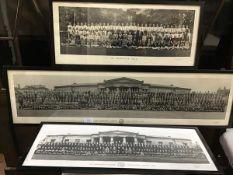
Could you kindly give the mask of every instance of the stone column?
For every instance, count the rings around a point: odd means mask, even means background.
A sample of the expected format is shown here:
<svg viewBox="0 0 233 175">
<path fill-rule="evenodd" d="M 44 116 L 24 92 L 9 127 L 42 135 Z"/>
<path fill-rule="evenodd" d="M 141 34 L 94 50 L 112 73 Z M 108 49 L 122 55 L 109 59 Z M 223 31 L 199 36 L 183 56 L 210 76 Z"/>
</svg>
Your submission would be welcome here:
<svg viewBox="0 0 233 175">
<path fill-rule="evenodd" d="M 114 140 L 112 136 L 110 139 L 110 142 L 111 144 L 114 143 Z"/>
<path fill-rule="evenodd" d="M 99 137 L 99 143 L 103 143 L 103 138 L 101 137 Z"/>
<path fill-rule="evenodd" d="M 123 137 L 123 144 L 126 144 L 126 137 Z"/>
<path fill-rule="evenodd" d="M 134 144 L 137 144 L 138 142 L 137 137 L 134 137 Z"/>
<path fill-rule="evenodd" d="M 91 137 L 91 143 L 94 143 L 94 139 L 95 138 Z"/>
<path fill-rule="evenodd" d="M 62 138 L 61 142 L 63 143 L 66 137 L 67 136 L 62 136 Z"/>
</svg>

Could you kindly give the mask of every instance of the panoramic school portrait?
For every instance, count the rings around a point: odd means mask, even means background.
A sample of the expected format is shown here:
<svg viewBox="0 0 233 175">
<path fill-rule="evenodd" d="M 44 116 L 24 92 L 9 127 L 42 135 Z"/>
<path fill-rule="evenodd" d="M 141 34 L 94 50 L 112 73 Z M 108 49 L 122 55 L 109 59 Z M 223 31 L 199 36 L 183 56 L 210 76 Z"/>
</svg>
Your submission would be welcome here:
<svg viewBox="0 0 233 175">
<path fill-rule="evenodd" d="M 232 101 L 232 74 L 228 73 L 200 73 L 196 72 L 192 73 L 172 73 L 158 72 L 152 73 L 120 72 L 94 72 L 34 70 L 8 70 L 8 76 L 10 91 L 11 106 L 14 123 L 39 123 L 42 121 L 77 121 L 82 122 L 87 119 L 93 122 L 127 123 L 154 124 L 174 124 L 197 125 L 228 125 Z"/>
<path fill-rule="evenodd" d="M 90 125 L 86 125 L 44 124 L 41 129 L 22 166 L 72 167 L 87 167 L 110 168 L 123 168 L 146 169 L 184 170 L 188 170 L 199 171 L 203 170 L 208 171 L 217 171 L 216 167 L 204 144 L 199 137 L 197 130 L 190 128 L 166 128 L 124 126 Z"/>
</svg>

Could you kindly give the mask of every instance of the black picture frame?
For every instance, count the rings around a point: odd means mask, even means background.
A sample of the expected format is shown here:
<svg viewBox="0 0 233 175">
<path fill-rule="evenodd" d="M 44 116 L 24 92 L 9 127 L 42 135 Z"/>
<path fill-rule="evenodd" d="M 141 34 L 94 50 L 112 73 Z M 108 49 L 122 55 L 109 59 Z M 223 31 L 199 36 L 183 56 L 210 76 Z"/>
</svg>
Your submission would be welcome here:
<svg viewBox="0 0 233 175">
<path fill-rule="evenodd" d="M 127 67 L 134 66 L 143 68 L 144 67 L 157 67 L 170 68 L 174 67 L 185 68 L 194 68 L 198 66 L 199 55 L 201 43 L 201 37 L 202 27 L 201 29 L 202 21 L 203 9 L 204 3 L 200 1 L 177 2 L 171 1 L 157 1 L 147 0 L 142 2 L 137 0 L 133 0 L 125 2 L 121 0 L 115 0 L 110 2 L 106 0 L 97 1 L 93 0 L 83 1 L 78 1 L 80 2 L 74 1 L 50 0 L 50 10 L 51 14 L 50 23 L 50 27 L 51 31 L 50 32 L 52 40 L 51 45 L 51 50 L 53 58 L 52 61 L 52 65 L 56 65 L 58 66 L 65 65 L 74 66 L 78 65 L 101 66 L 110 67 L 118 66 Z M 195 23 L 196 27 L 195 34 L 195 41 L 191 48 L 196 51 L 192 51 L 191 57 L 185 60 L 186 57 L 173 57 L 168 55 L 167 58 L 170 60 L 164 61 L 164 57 L 147 57 L 148 59 L 143 59 L 143 61 L 140 59 L 144 56 L 121 56 L 119 57 L 115 54 L 108 56 L 106 51 L 102 51 L 107 54 L 98 55 L 93 54 L 88 56 L 85 54 L 66 54 L 60 54 L 60 44 L 57 43 L 60 42 L 60 35 L 58 40 L 57 39 L 58 33 L 54 32 L 56 27 L 58 24 L 54 22 L 54 19 L 57 19 L 54 14 L 53 9 L 53 3 L 84 3 L 88 4 L 103 3 L 109 5 L 117 5 L 121 4 L 132 5 L 147 5 L 151 7 L 156 6 L 163 6 L 161 5 L 170 6 L 182 6 L 182 10 L 186 7 L 188 8 L 192 6 L 199 8 L 198 12 L 198 22 Z M 72 52 L 77 52 L 72 47 Z M 62 49 L 66 51 L 70 49 Z M 188 59 L 190 63 L 186 63 Z M 119 56 L 119 51 L 117 51 L 117 52 Z M 65 59 L 61 58 L 64 56 Z M 94 58 L 97 56 L 98 59 Z M 151 58 L 156 58 L 152 60 Z M 87 52 L 90 53 L 90 51 Z M 57 60 L 60 59 L 60 61 Z"/>
<path fill-rule="evenodd" d="M 131 120 L 127 119 L 126 115 L 116 116 L 112 116 L 110 112 L 102 118 L 95 115 L 87 113 L 83 116 L 78 114 L 76 116 L 77 118 L 72 117 L 67 120 L 67 116 L 56 117 L 54 118 L 49 117 L 50 115 L 38 118 L 36 116 L 32 117 L 30 122 L 30 117 L 14 115 L 18 113 L 11 112 L 13 108 L 17 112 L 16 103 L 11 103 L 15 98 L 14 93 L 11 93 L 12 89 L 12 83 L 13 79 L 11 78 L 10 83 L 8 77 L 7 72 L 17 72 L 22 74 L 19 77 L 26 79 L 25 76 L 29 76 L 30 72 L 60 73 L 59 82 L 62 82 L 62 74 L 69 72 L 73 76 L 78 73 L 80 73 L 83 75 L 88 75 L 88 80 L 93 79 L 93 75 L 98 76 L 101 75 L 103 79 L 103 74 L 104 72 L 105 79 L 113 79 L 115 78 L 122 77 L 138 79 L 134 77 L 137 75 L 144 75 L 138 77 L 142 84 L 149 84 L 141 80 L 145 79 L 148 75 L 153 77 L 155 75 L 159 76 L 162 75 L 177 76 L 179 75 L 182 81 L 182 76 L 195 75 L 196 79 L 200 76 L 206 75 L 207 79 L 202 79 L 208 81 L 217 86 L 216 83 L 221 83 L 225 80 L 219 79 L 227 75 L 228 78 L 232 76 L 232 71 L 228 71 L 196 70 L 178 70 L 174 69 L 164 70 L 159 70 L 151 72 L 135 72 L 123 70 L 122 71 L 114 72 L 111 70 L 102 71 L 101 69 L 95 69 L 92 76 L 89 71 L 81 66 L 78 72 L 76 68 L 75 69 L 56 67 L 57 68 L 27 67 L 16 67 L 6 67 L 5 71 L 6 75 L 6 82 L 8 91 L 9 103 L 12 118 L 12 123 L 17 124 L 37 124 L 41 122 L 60 122 L 90 122 L 99 123 L 140 124 L 148 124 L 155 125 L 153 124 L 174 125 L 179 125 L 202 126 L 210 126 L 227 127 L 231 118 L 231 110 L 232 98 L 230 92 L 227 100 L 227 119 L 226 116 L 226 110 L 224 113 L 224 120 L 214 120 L 213 118 L 209 120 L 200 120 L 204 117 L 192 120 L 181 118 L 182 122 L 173 118 L 168 118 L 160 123 L 155 120 L 153 122 L 153 118 L 145 118 L 144 114 L 140 114 L 140 119 L 134 118 Z M 211 82 L 207 77 L 212 77 L 214 81 Z M 232 89 L 233 88 L 228 82 L 228 88 Z M 40 79 L 37 84 L 43 84 Z M 117 113 L 120 114 L 122 110 L 118 110 Z M 30 79 L 32 81 L 36 80 L 36 77 L 33 77 L 34 80 Z M 104 79 L 97 83 L 102 83 Z M 59 110 L 54 110 L 56 114 Z M 157 113 L 152 113 L 154 117 Z M 186 76 L 186 80 L 186 85 L 188 80 Z M 99 110 L 103 112 L 105 110 Z M 131 115 L 130 113 L 126 113 Z M 88 112 L 88 110 L 85 111 Z"/>
<path fill-rule="evenodd" d="M 53 166 L 47 165 L 43 166 L 39 165 L 35 166 L 30 165 L 24 166 L 23 163 L 26 159 L 29 153 L 36 141 L 36 139 L 40 133 L 40 131 L 39 131 L 38 132 L 38 134 L 35 139 L 31 146 L 28 150 L 28 153 L 21 159 L 20 164 L 21 164 L 18 168 L 26 172 L 28 172 L 38 170 L 47 172 L 48 171 L 62 172 L 71 173 L 80 173 L 111 174 L 125 173 L 130 174 L 145 174 L 158 173 L 162 175 L 191 175 L 195 174 L 200 175 L 221 175 L 224 173 L 221 169 L 209 147 L 198 128 L 196 127 L 179 126 L 153 125 L 155 126 L 149 125 L 137 125 L 138 128 L 142 127 L 143 128 L 157 128 L 170 129 L 187 129 L 194 130 L 199 138 L 201 143 L 206 151 L 216 169 L 215 171 L 211 171 L 197 170 L 196 169 L 190 170 L 158 169 L 160 168 L 154 169 L 150 169 L 130 168 L 126 168 L 120 167 L 120 168 L 98 167 L 81 167 L 67 166 L 65 167 L 60 164 L 57 166 Z M 40 125 L 40 130 L 41 130 L 42 126 L 45 125 L 58 125 L 56 126 L 63 125 L 71 126 L 78 125 L 83 126 L 87 125 L 91 127 L 94 126 L 105 126 L 130 127 L 135 127 L 135 125 L 127 124 L 122 125 L 108 124 L 104 124 L 82 123 L 74 123 L 72 122 L 68 123 L 46 122 L 42 122 Z"/>
</svg>

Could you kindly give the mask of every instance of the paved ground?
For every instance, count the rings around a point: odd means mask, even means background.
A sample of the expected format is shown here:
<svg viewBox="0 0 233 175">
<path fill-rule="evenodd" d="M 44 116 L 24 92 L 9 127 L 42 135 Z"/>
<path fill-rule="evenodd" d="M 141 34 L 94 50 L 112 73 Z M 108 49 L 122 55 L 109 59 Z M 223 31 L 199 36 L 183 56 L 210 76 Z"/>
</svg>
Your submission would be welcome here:
<svg viewBox="0 0 233 175">
<path fill-rule="evenodd" d="M 53 117 L 65 117 L 63 116 L 72 117 L 101 117 L 114 118 L 112 117 L 119 118 L 165 118 L 178 119 L 176 118 L 185 119 L 190 119 L 188 118 L 197 119 L 224 119 L 225 113 L 226 112 L 195 112 L 173 111 L 141 111 L 123 110 L 125 111 L 119 110 L 18 110 L 18 116 L 33 116 L 31 115 L 36 116 L 44 117 L 48 116 Z"/>
<path fill-rule="evenodd" d="M 87 156 L 69 155 L 42 155 L 36 154 L 38 155 L 33 155 L 33 159 L 37 159 L 54 160 L 72 160 L 97 161 L 136 161 L 141 162 L 139 161 L 148 162 L 155 162 L 182 163 L 195 163 L 199 164 L 204 163 L 208 163 L 208 161 L 206 158 L 200 159 L 196 158 L 176 158 L 160 156 L 150 157 L 152 156 L 131 156 L 129 159 L 129 156 L 114 156 L 110 155 L 108 156 L 104 155 L 98 156 Z"/>
<path fill-rule="evenodd" d="M 118 48 L 91 48 L 72 46 L 61 46 L 61 54 L 66 54 L 85 55 L 100 55 L 119 56 L 144 56 L 151 57 L 149 56 L 158 57 L 166 57 L 171 56 L 175 57 L 179 56 L 182 57 L 186 57 L 190 56 L 191 49 L 190 51 L 190 49 L 180 50 L 182 49 L 165 50 L 145 49 L 138 49 Z"/>
</svg>

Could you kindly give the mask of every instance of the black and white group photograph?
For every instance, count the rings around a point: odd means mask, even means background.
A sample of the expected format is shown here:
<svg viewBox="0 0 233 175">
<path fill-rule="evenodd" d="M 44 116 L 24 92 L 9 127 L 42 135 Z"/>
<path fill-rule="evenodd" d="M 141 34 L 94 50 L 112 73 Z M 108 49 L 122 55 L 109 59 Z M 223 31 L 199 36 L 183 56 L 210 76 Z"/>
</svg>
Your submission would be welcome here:
<svg viewBox="0 0 233 175">
<path fill-rule="evenodd" d="M 197 167 L 197 170 L 203 168 L 211 170 L 216 169 L 209 154 L 194 129 L 166 128 L 130 127 L 94 125 L 67 125 L 45 124 L 38 135 L 23 165 L 27 166 L 31 165 L 40 166 L 56 166 L 57 161 L 61 161 L 60 166 L 67 166 L 67 162 L 71 166 L 80 166 L 79 163 L 83 164 L 85 163 L 87 167 L 95 167 L 97 164 L 99 167 L 134 168 L 140 163 L 141 166 L 136 168 L 159 169 L 160 164 L 166 165 L 167 169 L 187 169 Z"/>
<path fill-rule="evenodd" d="M 81 120 L 86 117 L 92 117 L 95 119 L 103 117 L 109 120 L 114 119 L 126 119 L 138 121 L 142 118 L 146 121 L 151 122 L 164 122 L 163 120 L 170 119 L 165 122 L 182 122 L 185 124 L 192 123 L 192 125 L 196 123 L 209 124 L 212 122 L 221 124 L 228 123 L 232 100 L 232 75 L 228 74 L 211 74 L 179 73 L 175 74 L 163 73 L 129 73 L 85 72 L 53 71 L 12 71 L 9 75 L 9 83 L 11 91 L 11 99 L 13 115 L 16 120 L 30 122 L 39 122 L 42 120 L 51 120 L 55 119 L 72 121 L 75 120 Z"/>
<path fill-rule="evenodd" d="M 177 6 L 167 5 L 163 6 L 159 5 L 148 5 L 106 4 L 95 4 L 75 3 L 71 6 L 67 3 L 54 3 L 54 28 L 55 46 L 60 46 L 55 48 L 56 56 L 60 56 L 65 59 L 71 56 L 70 65 L 75 57 L 77 61 L 73 64 L 82 63 L 82 56 L 92 58 L 90 64 L 99 64 L 98 61 L 102 62 L 101 57 L 109 58 L 109 61 L 113 60 L 121 62 L 123 58 L 135 58 L 135 64 L 140 64 L 143 59 L 146 63 L 149 56 L 152 62 L 160 64 L 159 58 L 163 58 L 169 64 L 169 58 L 182 58 L 187 60 L 192 57 L 194 58 L 197 39 L 198 13 L 199 6 Z M 55 58 L 59 61 L 59 57 Z"/>
</svg>

